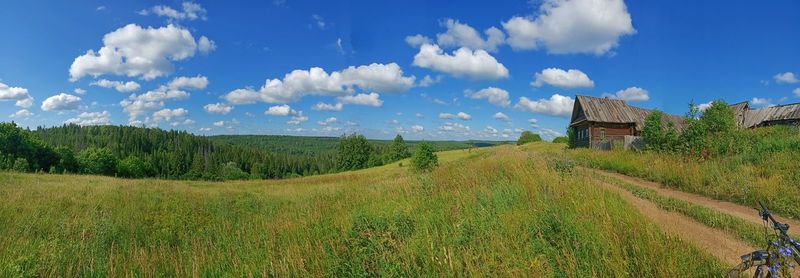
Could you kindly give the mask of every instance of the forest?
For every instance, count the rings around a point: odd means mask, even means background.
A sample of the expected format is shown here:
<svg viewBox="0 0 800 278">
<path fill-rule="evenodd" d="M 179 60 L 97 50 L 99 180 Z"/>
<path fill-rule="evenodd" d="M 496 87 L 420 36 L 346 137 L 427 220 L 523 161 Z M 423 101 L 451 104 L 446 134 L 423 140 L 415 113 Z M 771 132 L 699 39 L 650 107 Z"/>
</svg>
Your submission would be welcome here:
<svg viewBox="0 0 800 278">
<path fill-rule="evenodd" d="M 276 179 L 338 172 L 382 165 L 396 161 L 410 156 L 410 147 L 418 142 L 407 144 L 399 134 L 393 141 L 377 140 L 367 140 L 363 135 L 353 134 L 340 137 L 253 136 L 199 136 L 183 131 L 168 130 L 127 126 L 88 126 L 68 125 L 30 130 L 20 128 L 14 123 L 0 123 L 0 170 L 12 170 L 22 172 L 35 172 L 91 174 L 133 178 L 150 178 L 202 180 Z M 431 142 L 434 151 L 492 145 L 500 142 Z"/>
</svg>

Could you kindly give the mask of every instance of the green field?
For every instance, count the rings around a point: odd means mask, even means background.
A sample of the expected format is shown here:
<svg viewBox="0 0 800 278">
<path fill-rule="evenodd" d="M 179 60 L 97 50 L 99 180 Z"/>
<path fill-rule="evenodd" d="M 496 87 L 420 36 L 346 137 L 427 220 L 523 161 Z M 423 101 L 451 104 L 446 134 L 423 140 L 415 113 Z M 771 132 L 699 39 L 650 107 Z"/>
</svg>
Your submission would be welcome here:
<svg viewBox="0 0 800 278">
<path fill-rule="evenodd" d="M 727 268 L 714 258 L 678 238 L 667 236 L 618 195 L 593 184 L 597 181 L 572 174 L 560 159 L 561 144 L 538 143 L 522 148 L 510 145 L 439 153 L 440 166 L 430 173 L 415 173 L 397 163 L 359 171 L 275 181 L 201 182 L 196 181 L 130 180 L 96 176 L 0 173 L 0 277 L 30 276 L 330 276 L 419 276 L 654 277 L 717 276 Z"/>
</svg>

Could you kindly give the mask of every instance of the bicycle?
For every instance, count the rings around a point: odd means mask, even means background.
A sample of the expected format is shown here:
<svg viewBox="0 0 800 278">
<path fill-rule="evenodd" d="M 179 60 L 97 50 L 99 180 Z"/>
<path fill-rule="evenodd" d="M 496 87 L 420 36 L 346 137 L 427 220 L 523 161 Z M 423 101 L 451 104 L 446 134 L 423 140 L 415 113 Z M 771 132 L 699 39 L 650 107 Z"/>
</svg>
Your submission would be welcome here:
<svg viewBox="0 0 800 278">
<path fill-rule="evenodd" d="M 765 233 L 767 240 L 767 246 L 766 250 L 758 250 L 745 255 L 741 256 L 742 263 L 733 268 L 729 273 L 727 277 L 740 277 L 741 274 L 753 267 L 755 267 L 754 277 L 777 277 L 782 276 L 787 277 L 791 276 L 790 271 L 800 265 L 800 244 L 787 234 L 789 228 L 788 224 L 778 222 L 763 203 L 759 202 L 760 207 L 759 214 L 764 221 Z M 769 231 L 770 225 L 772 229 L 776 233 L 771 239 Z"/>
</svg>

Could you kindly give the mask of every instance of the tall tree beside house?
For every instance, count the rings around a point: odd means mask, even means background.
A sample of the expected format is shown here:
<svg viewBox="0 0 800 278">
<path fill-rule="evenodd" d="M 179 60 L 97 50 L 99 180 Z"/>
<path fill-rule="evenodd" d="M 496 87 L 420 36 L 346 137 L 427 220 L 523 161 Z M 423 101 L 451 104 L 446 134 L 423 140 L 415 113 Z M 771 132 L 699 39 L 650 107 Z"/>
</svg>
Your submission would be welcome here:
<svg viewBox="0 0 800 278">
<path fill-rule="evenodd" d="M 726 133 L 736 129 L 736 124 L 733 111 L 728 104 L 721 100 L 714 100 L 711 104 L 702 114 L 700 118 L 709 133 Z"/>
<path fill-rule="evenodd" d="M 411 156 L 411 153 L 408 148 L 402 136 L 398 134 L 394 139 L 392 143 L 390 144 L 388 154 L 388 162 L 392 162 L 407 158 Z"/>
<path fill-rule="evenodd" d="M 706 130 L 705 123 L 699 119 L 699 107 L 692 102 L 689 102 L 689 110 L 685 117 L 686 123 L 686 127 L 680 135 L 679 138 L 681 151 L 685 154 L 695 156 L 700 156 L 706 147 L 705 139 L 707 131 Z"/>
<path fill-rule="evenodd" d="M 529 131 L 523 131 L 520 136 L 517 142 L 517 145 L 521 145 L 533 142 L 537 142 L 542 141 L 541 137 L 539 134 L 535 134 Z"/>
</svg>

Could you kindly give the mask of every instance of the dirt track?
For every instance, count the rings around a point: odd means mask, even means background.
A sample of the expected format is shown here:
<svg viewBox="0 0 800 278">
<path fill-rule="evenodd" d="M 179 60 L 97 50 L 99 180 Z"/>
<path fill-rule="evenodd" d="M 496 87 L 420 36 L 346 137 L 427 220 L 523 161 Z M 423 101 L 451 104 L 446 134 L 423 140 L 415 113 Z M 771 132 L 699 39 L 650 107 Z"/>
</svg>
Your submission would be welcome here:
<svg viewBox="0 0 800 278">
<path fill-rule="evenodd" d="M 616 173 L 607 172 L 601 170 L 589 169 L 589 170 L 601 175 L 618 179 L 642 187 L 654 190 L 660 195 L 670 197 L 699 205 L 713 209 L 717 211 L 723 212 L 757 224 L 762 224 L 763 222 L 755 208 L 745 206 L 729 202 L 716 200 L 698 195 L 667 188 L 657 183 Z M 776 220 L 787 223 L 792 227 L 798 227 L 789 231 L 792 236 L 800 236 L 800 221 L 798 221 L 775 215 Z"/>
<path fill-rule="evenodd" d="M 723 231 L 711 228 L 695 221 L 679 213 L 666 211 L 659 208 L 653 203 L 647 200 L 639 198 L 627 191 L 617 186 L 602 182 L 599 182 L 600 185 L 612 191 L 617 192 L 627 201 L 638 209 L 643 215 L 651 220 L 655 223 L 666 233 L 672 236 L 676 236 L 715 256 L 722 261 L 732 265 L 740 263 L 739 256 L 757 249 L 735 239 Z"/>
</svg>

